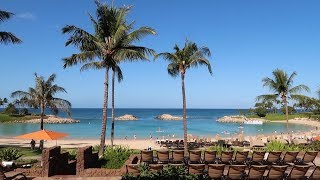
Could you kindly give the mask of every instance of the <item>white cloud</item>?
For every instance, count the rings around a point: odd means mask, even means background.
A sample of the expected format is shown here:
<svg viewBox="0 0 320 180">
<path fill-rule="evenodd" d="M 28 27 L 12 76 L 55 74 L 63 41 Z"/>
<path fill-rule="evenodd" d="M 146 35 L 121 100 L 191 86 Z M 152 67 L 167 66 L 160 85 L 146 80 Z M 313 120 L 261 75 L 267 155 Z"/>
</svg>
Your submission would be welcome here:
<svg viewBox="0 0 320 180">
<path fill-rule="evenodd" d="M 34 20 L 36 18 L 34 14 L 29 12 L 24 12 L 26 13 L 21 13 L 16 15 L 16 17 L 20 18 L 21 19 Z"/>
</svg>

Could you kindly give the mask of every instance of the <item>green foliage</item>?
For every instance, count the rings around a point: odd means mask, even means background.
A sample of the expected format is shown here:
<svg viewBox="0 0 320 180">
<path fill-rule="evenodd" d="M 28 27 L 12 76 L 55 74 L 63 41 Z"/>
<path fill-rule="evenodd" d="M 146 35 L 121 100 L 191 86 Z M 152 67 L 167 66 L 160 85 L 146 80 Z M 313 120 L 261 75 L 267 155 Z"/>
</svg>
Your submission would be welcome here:
<svg viewBox="0 0 320 180">
<path fill-rule="evenodd" d="M 17 114 L 19 114 L 19 112 L 17 108 L 11 103 L 10 102 L 4 110 L 3 113 L 10 115 Z"/>
<path fill-rule="evenodd" d="M 254 111 L 256 114 L 257 115 L 260 117 L 265 117 L 267 114 L 267 109 L 263 107 L 259 107 L 254 110 Z"/>
<path fill-rule="evenodd" d="M 203 180 L 210 179 L 207 177 L 197 176 L 192 174 L 188 174 L 187 171 L 183 165 L 182 167 L 176 166 L 172 166 L 168 165 L 170 166 L 165 166 L 162 172 L 153 172 L 149 171 L 147 166 L 141 166 L 141 174 L 139 177 L 135 177 L 135 176 L 129 174 L 129 175 L 126 174 L 122 176 L 122 180 L 158 180 L 162 179 L 169 180 Z"/>
<path fill-rule="evenodd" d="M 217 154 L 220 155 L 222 151 L 228 151 L 232 149 L 230 149 L 220 145 L 214 145 L 216 146 L 212 146 L 208 148 L 209 152 L 210 150 L 213 151 L 217 151 Z"/>
<path fill-rule="evenodd" d="M 24 108 L 20 110 L 20 114 L 23 115 L 29 115 L 29 112 L 27 108 Z"/>
<path fill-rule="evenodd" d="M 296 113 L 296 111 L 294 107 L 290 106 L 288 106 L 288 114 L 292 114 Z M 284 114 L 286 114 L 286 110 L 285 107 L 283 107 L 279 110 Z"/>
<path fill-rule="evenodd" d="M 101 164 L 102 162 L 102 167 L 112 169 L 117 169 L 121 168 L 130 155 L 134 153 L 134 151 L 133 150 L 128 148 L 128 147 L 119 146 L 115 146 L 112 148 L 111 146 L 107 146 L 104 153 L 103 157 L 100 160 Z"/>
<path fill-rule="evenodd" d="M 320 115 L 311 115 L 310 118 L 316 120 L 320 120 Z"/>
<path fill-rule="evenodd" d="M 11 161 L 16 160 L 22 156 L 22 154 L 20 154 L 18 149 L 14 148 L 5 148 L 1 150 L 0 153 L 0 159 L 4 161 Z"/>
<path fill-rule="evenodd" d="M 0 122 L 5 122 L 18 121 L 22 121 L 27 120 L 40 118 L 38 117 L 40 116 L 30 115 L 25 116 L 21 115 L 15 115 L 1 114 L 0 112 Z"/>
<path fill-rule="evenodd" d="M 298 151 L 302 150 L 302 147 L 292 144 L 284 144 L 278 141 L 274 140 L 267 144 L 266 151 L 270 152 L 271 151 Z"/>
</svg>

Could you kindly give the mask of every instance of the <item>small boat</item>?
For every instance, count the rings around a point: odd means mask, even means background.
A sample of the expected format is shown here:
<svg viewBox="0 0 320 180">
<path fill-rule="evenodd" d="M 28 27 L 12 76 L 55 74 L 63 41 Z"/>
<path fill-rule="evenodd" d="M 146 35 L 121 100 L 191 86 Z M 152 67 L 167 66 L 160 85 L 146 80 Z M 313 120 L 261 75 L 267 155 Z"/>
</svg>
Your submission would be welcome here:
<svg viewBox="0 0 320 180">
<path fill-rule="evenodd" d="M 165 132 L 160 129 L 160 128 L 160 126 L 156 132 Z"/>
<path fill-rule="evenodd" d="M 244 124 L 249 124 L 258 125 L 262 125 L 263 123 L 263 121 L 259 120 L 246 120 L 245 119 Z"/>
</svg>

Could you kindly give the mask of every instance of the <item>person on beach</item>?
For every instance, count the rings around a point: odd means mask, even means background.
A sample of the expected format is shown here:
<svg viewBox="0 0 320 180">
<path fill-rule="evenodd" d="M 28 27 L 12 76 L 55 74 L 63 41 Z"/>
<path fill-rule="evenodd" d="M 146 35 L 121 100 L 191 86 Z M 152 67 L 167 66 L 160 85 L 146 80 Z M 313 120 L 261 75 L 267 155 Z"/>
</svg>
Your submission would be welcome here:
<svg viewBox="0 0 320 180">
<path fill-rule="evenodd" d="M 125 138 L 126 141 L 128 139 L 126 135 Z"/>
<path fill-rule="evenodd" d="M 31 149 L 34 150 L 35 148 L 36 143 L 34 139 L 32 139 L 30 143 Z"/>
<path fill-rule="evenodd" d="M 136 134 L 134 134 L 134 140 L 136 140 L 137 136 L 136 138 Z"/>
<path fill-rule="evenodd" d="M 153 138 L 152 139 L 152 135 L 151 132 L 149 136 L 150 140 L 151 142 Z"/>
</svg>

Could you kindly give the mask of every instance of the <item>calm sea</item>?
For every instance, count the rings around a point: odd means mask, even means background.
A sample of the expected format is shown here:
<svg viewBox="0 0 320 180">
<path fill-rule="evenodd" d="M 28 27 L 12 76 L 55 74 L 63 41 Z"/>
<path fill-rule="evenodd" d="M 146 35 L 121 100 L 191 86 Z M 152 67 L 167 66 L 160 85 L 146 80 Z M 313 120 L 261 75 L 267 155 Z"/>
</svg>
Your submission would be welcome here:
<svg viewBox="0 0 320 180">
<path fill-rule="evenodd" d="M 161 114 L 168 113 L 174 115 L 182 116 L 182 109 L 130 109 L 121 108 L 115 110 L 116 117 L 126 114 L 132 114 L 140 119 L 136 121 L 115 121 L 115 138 L 123 138 L 126 136 L 131 139 L 135 135 L 139 138 L 148 138 L 151 134 L 154 138 L 158 137 L 162 138 L 163 136 L 168 137 L 173 135 L 178 138 L 182 137 L 183 133 L 182 125 L 182 121 L 166 121 L 154 119 L 155 117 Z M 201 136 L 214 136 L 217 134 L 227 137 L 239 132 L 239 124 L 233 123 L 222 123 L 216 122 L 217 118 L 227 115 L 238 115 L 240 110 L 230 109 L 187 109 L 188 134 L 191 134 Z M 76 108 L 72 110 L 72 118 L 80 120 L 80 123 L 70 124 L 45 124 L 45 129 L 48 129 L 63 132 L 67 132 L 71 135 L 67 138 L 100 138 L 102 110 L 100 109 L 88 108 Z M 38 130 L 41 126 L 38 124 L 0 124 L 0 136 L 5 137 L 14 136 Z M 244 134 L 247 135 L 266 134 L 270 134 L 275 131 L 280 132 L 284 132 L 286 128 L 285 123 L 266 123 L 262 125 L 243 125 Z M 307 126 L 290 124 L 290 130 L 295 131 L 306 131 L 311 129 L 313 127 Z M 108 116 L 108 121 L 107 136 L 110 137 L 110 127 L 111 123 L 110 114 Z M 65 114 L 58 115 L 65 117 Z M 162 132 L 156 132 L 160 129 Z"/>
</svg>

